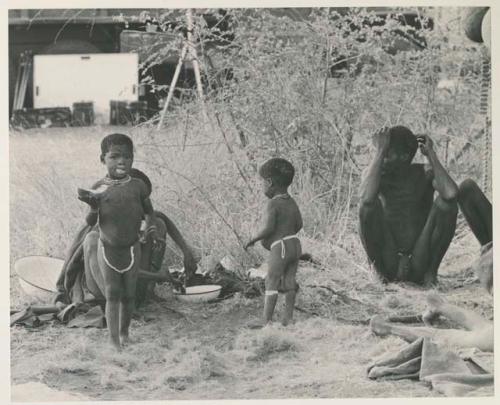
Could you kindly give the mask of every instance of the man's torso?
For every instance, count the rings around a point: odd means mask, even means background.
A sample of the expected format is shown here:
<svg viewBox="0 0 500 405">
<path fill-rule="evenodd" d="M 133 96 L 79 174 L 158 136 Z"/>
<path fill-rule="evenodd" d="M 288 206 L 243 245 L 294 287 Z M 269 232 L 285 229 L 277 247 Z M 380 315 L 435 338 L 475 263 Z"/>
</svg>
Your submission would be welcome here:
<svg viewBox="0 0 500 405">
<path fill-rule="evenodd" d="M 426 170 L 423 164 L 411 164 L 406 177 L 399 174 L 395 176 L 382 175 L 379 194 L 384 210 L 384 220 L 387 227 L 392 236 L 398 252 L 406 253 L 410 253 L 426 222 L 432 206 L 433 200 L 434 189 L 432 185 L 432 173 Z"/>
</svg>

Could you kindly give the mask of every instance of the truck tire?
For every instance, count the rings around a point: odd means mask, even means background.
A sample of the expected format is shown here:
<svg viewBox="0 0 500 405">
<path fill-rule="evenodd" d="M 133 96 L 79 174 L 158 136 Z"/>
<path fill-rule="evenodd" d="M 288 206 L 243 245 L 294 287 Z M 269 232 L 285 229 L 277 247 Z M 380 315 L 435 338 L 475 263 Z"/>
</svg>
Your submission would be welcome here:
<svg viewBox="0 0 500 405">
<path fill-rule="evenodd" d="M 465 33 L 468 38 L 473 41 L 479 43 L 483 42 L 481 31 L 482 23 L 483 18 L 487 11 L 488 11 L 489 7 L 472 7 L 465 12 L 463 19 L 463 24 Z"/>
<path fill-rule="evenodd" d="M 483 41 L 486 46 L 491 53 L 491 12 L 489 9 L 488 11 L 483 18 L 482 22 L 481 31 Z"/>
</svg>

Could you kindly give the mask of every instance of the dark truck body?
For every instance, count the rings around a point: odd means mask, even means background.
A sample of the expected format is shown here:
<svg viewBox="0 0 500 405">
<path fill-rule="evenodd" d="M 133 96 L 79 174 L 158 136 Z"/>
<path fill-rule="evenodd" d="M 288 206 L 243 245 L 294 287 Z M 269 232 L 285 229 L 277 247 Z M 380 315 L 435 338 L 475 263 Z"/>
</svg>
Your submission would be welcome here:
<svg viewBox="0 0 500 405">
<path fill-rule="evenodd" d="M 173 40 L 174 35 L 165 33 L 147 33 L 141 13 L 145 12 L 152 18 L 160 20 L 164 9 L 26 9 L 22 10 L 9 10 L 9 108 L 11 112 L 21 52 L 30 51 L 33 55 L 40 54 L 105 53 L 141 51 L 133 48 L 152 41 L 161 45 L 162 41 Z M 177 62 L 179 54 L 171 51 L 161 63 L 148 71 L 157 84 L 169 84 Z M 286 16 L 295 20 L 307 19 L 312 8 L 277 8 L 270 11 L 276 16 Z M 24 108 L 33 107 L 32 75 L 28 80 Z M 408 25 L 419 25 L 417 20 L 420 15 L 416 10 L 403 13 L 403 17 Z M 152 94 L 146 89 L 141 96 L 154 110 L 158 104 L 157 95 Z M 390 8 L 371 8 L 381 17 L 395 11 Z M 203 14 L 209 26 L 220 22 L 213 14 Z M 181 21 L 185 19 L 183 9 L 168 17 Z M 189 70 L 184 70 L 184 83 L 193 84 Z M 342 14 L 348 11 L 348 7 L 331 9 Z"/>
</svg>

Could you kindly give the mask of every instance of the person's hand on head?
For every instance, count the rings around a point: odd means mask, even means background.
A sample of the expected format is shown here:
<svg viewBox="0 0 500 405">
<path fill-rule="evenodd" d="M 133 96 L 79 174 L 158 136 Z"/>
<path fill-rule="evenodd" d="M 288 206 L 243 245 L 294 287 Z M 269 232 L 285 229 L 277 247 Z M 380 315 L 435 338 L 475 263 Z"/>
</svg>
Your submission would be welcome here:
<svg viewBox="0 0 500 405">
<path fill-rule="evenodd" d="M 424 156 L 428 156 L 429 151 L 433 150 L 434 141 L 429 137 L 429 136 L 425 134 L 419 134 L 417 135 L 416 136 L 417 140 L 421 152 Z"/>
<path fill-rule="evenodd" d="M 378 151 L 384 153 L 388 150 L 390 142 L 390 128 L 386 127 L 383 127 L 378 130 L 375 133 L 373 137 L 374 143 Z"/>
</svg>

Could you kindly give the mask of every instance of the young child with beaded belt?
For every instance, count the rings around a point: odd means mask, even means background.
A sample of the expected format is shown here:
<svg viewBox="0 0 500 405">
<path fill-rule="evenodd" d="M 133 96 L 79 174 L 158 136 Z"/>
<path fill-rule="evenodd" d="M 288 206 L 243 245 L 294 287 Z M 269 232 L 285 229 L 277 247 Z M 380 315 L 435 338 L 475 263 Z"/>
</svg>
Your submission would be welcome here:
<svg viewBox="0 0 500 405">
<path fill-rule="evenodd" d="M 156 234 L 154 225 L 155 215 L 149 196 L 150 190 L 142 179 L 130 176 L 133 160 L 133 142 L 128 136 L 121 134 L 110 134 L 101 141 L 101 162 L 107 167 L 107 175 L 96 183 L 90 190 L 79 189 L 79 199 L 91 205 L 89 216 L 97 215 L 99 232 L 97 256 L 97 269 L 91 269 L 95 278 L 104 285 L 106 302 L 106 317 L 111 343 L 117 349 L 128 342 L 131 316 L 135 306 L 136 283 L 141 259 L 141 253 L 139 236 L 143 217 L 145 218 L 147 230 L 155 242 Z"/>
<path fill-rule="evenodd" d="M 278 296 L 278 289 L 285 294 L 285 311 L 282 318 L 282 324 L 286 325 L 292 320 L 296 294 L 298 287 L 296 280 L 296 274 L 301 254 L 301 244 L 297 234 L 303 226 L 301 214 L 296 202 L 288 193 L 288 188 L 292 182 L 295 170 L 292 164 L 285 159 L 273 158 L 264 163 L 259 170 L 262 181 L 264 194 L 269 198 L 264 214 L 263 223 L 263 228 L 245 245 L 245 249 L 253 245 L 260 239 L 263 247 L 270 251 L 268 261 L 268 271 L 265 282 L 264 324 L 271 322 Z"/>
</svg>

